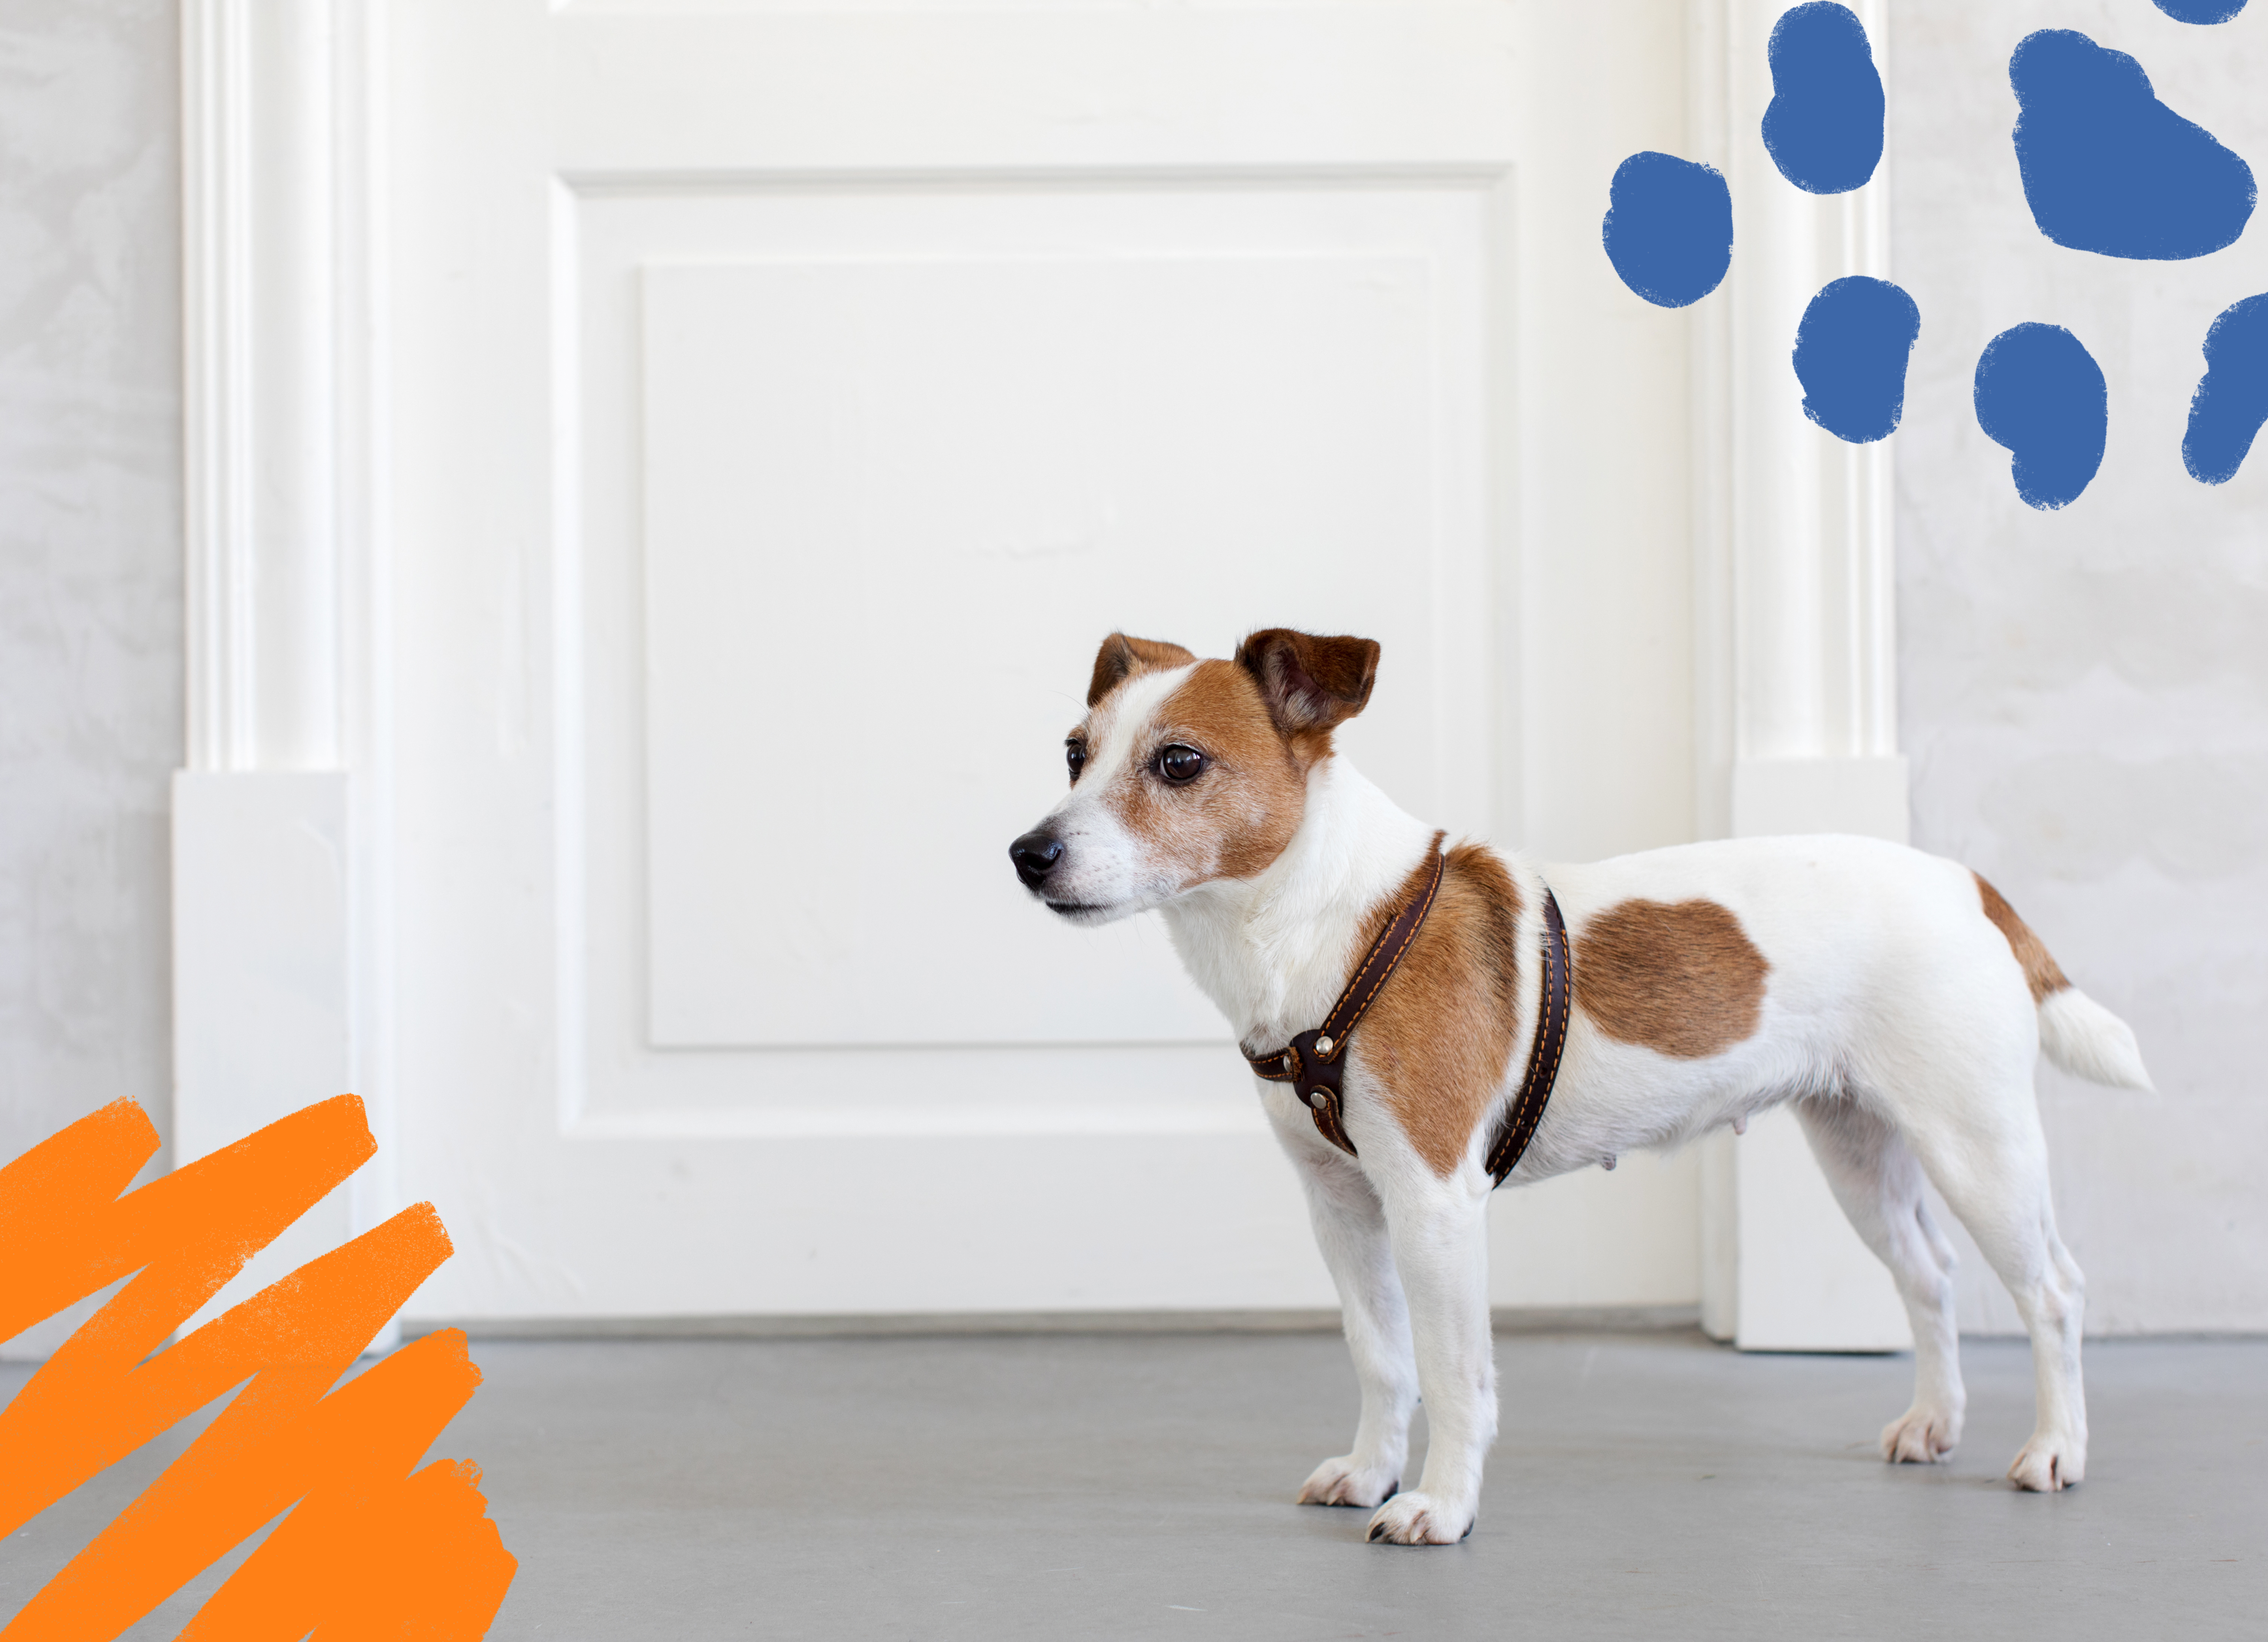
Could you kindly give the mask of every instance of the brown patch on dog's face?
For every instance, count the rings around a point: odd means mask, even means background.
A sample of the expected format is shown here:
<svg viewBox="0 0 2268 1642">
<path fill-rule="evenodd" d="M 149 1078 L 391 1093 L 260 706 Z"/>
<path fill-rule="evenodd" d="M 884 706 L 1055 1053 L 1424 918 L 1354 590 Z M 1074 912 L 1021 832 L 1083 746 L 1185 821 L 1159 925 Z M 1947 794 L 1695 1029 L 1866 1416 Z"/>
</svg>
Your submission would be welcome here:
<svg viewBox="0 0 2268 1642">
<path fill-rule="evenodd" d="M 1978 887 L 1984 914 L 1999 929 L 2020 964 L 2036 1006 L 2057 992 L 2068 988 L 2071 984 L 2042 942 L 1992 884 L 1979 875 L 1972 873 Z"/>
<path fill-rule="evenodd" d="M 1428 1166 L 1442 1179 L 1452 1176 L 1468 1154 L 1475 1130 L 1487 1117 L 1508 1073 L 1518 1014 L 1520 891 L 1501 861 L 1482 846 L 1465 844 L 1449 851 L 1439 894 L 1420 931 L 1351 1039 L 1350 1052 L 1381 1084 L 1387 1110 Z M 1355 950 L 1365 952 L 1430 872 L 1430 861 L 1422 863 L 1387 902 L 1373 912 Z"/>
<path fill-rule="evenodd" d="M 1633 898 L 1593 917 L 1572 941 L 1574 1001 L 1608 1037 L 1680 1059 L 1699 1059 L 1721 1052 L 1751 1036 L 1757 1029 L 1770 964 L 1747 936 L 1733 912 L 1712 900 L 1693 899 L 1672 904 Z"/>
<path fill-rule="evenodd" d="M 1278 858 L 1304 816 L 1305 771 L 1277 729 L 1250 674 L 1230 662 L 1201 661 L 1147 718 L 1107 791 L 1100 795 L 1154 868 L 1163 869 L 1182 890 L 1214 879 L 1253 877 Z"/>
<path fill-rule="evenodd" d="M 1113 633 L 1101 644 L 1093 671 L 1086 702 L 1090 710 L 1120 685 L 1137 673 L 1167 670 L 1189 664 L 1197 659 L 1192 653 L 1178 644 L 1130 637 L 1121 633 Z"/>
</svg>

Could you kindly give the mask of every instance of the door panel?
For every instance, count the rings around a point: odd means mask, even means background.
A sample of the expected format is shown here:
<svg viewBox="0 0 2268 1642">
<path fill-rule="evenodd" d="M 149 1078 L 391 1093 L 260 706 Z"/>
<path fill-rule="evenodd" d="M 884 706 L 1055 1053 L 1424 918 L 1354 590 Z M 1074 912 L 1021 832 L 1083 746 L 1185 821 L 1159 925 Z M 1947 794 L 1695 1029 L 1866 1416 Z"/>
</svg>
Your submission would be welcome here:
<svg viewBox="0 0 2268 1642">
<path fill-rule="evenodd" d="M 1440 214 L 1469 275 L 1438 301 L 1439 269 L 1422 242 L 1395 252 L 1147 256 L 1123 250 L 1007 260 L 922 255 L 643 265 L 639 439 L 645 606 L 644 683 L 650 1037 L 658 1047 L 1224 1040 L 1219 1016 L 1183 979 L 1152 920 L 1065 940 L 1010 889 L 1005 843 L 1055 801 L 1060 738 L 1076 719 L 1094 642 L 1115 625 L 1223 654 L 1246 626 L 1295 619 L 1373 632 L 1394 647 L 1397 683 L 1366 729 L 1377 776 L 1431 814 L 1487 772 L 1441 754 L 1471 735 L 1486 633 L 1442 593 L 1482 568 L 1476 509 L 1454 506 L 1476 469 L 1475 205 L 1453 197 Z M 1176 201 L 1108 201 L 1100 212 L 1018 197 L 950 225 L 972 238 L 1024 213 L 1063 231 L 1100 216 L 1122 246 Z M 1238 202 L 1260 219 L 1298 199 Z"/>
</svg>

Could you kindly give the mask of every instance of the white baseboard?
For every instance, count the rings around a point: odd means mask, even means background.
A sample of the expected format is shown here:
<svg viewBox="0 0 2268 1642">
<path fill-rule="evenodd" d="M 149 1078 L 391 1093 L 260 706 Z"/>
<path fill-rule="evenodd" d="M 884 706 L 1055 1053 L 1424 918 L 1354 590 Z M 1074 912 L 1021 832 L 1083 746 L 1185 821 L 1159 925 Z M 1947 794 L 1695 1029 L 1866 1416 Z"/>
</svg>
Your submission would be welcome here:
<svg viewBox="0 0 2268 1642">
<path fill-rule="evenodd" d="M 182 772 L 173 786 L 174 1116 L 173 1167 L 178 1169 L 306 1106 L 353 1090 L 348 776 L 339 772 Z M 350 1184 L 341 1184 L 284 1232 L 182 1327 L 184 1333 L 352 1236 Z"/>
</svg>

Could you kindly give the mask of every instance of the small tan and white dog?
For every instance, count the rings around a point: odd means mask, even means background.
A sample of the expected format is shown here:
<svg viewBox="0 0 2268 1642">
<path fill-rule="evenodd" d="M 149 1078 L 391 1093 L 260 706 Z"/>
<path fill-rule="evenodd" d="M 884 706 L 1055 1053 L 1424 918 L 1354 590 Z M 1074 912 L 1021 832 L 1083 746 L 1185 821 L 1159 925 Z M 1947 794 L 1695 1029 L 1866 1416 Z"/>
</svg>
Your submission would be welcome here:
<svg viewBox="0 0 2268 1642">
<path fill-rule="evenodd" d="M 2037 1424 L 2008 1474 L 2024 1490 L 2058 1490 L 2081 1480 L 2088 1441 L 2080 1372 L 2081 1275 L 2057 1234 L 2032 1074 L 2037 1052 L 2089 1080 L 2146 1089 L 2148 1078 L 2127 1025 L 2071 986 L 2039 941 L 1988 883 L 1958 864 L 1883 841 L 1828 835 L 1703 843 L 1548 869 L 1467 842 L 1450 849 L 1430 913 L 1344 1050 L 1343 1128 L 1359 1156 L 1329 1144 L 1286 1082 L 1255 1084 L 1306 1190 L 1362 1389 L 1352 1448 L 1320 1463 L 1299 1493 L 1302 1503 L 1376 1507 L 1368 1536 L 1403 1543 L 1454 1543 L 1470 1531 L 1498 1412 L 1485 1268 L 1488 1137 L 1522 1072 L 1541 1009 L 1544 894 L 1554 891 L 1572 936 L 1573 1003 L 1554 1092 L 1508 1184 L 1532 1183 L 1639 1148 L 1673 1147 L 1774 1105 L 1792 1103 L 1850 1221 L 1896 1277 L 1917 1341 L 1917 1392 L 1880 1440 L 1889 1461 L 1936 1461 L 1957 1443 L 1964 1413 L 1948 1242 L 1924 1206 L 1923 1179 L 1933 1182 L 2011 1291 L 2032 1339 Z M 1431 876 L 1438 837 L 1334 754 L 1332 730 L 1366 704 L 1380 651 L 1370 640 L 1256 631 L 1227 662 L 1114 633 L 1098 653 L 1084 718 L 1067 738 L 1071 790 L 1010 853 L 1028 889 L 1063 918 L 1092 925 L 1157 909 L 1186 967 L 1256 1056 L 1322 1023 L 1367 946 Z M 1410 1425 L 1422 1393 L 1431 1437 L 1419 1486 L 1401 1492 Z"/>
</svg>

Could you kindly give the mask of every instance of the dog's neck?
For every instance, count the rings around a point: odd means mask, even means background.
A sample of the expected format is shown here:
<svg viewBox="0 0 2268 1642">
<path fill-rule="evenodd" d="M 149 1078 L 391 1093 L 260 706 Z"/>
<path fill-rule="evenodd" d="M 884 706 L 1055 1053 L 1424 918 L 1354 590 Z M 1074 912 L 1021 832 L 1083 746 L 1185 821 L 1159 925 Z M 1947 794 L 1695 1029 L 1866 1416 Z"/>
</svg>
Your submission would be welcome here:
<svg viewBox="0 0 2268 1642">
<path fill-rule="evenodd" d="M 1401 810 L 1339 755 L 1322 759 L 1309 773 L 1302 822 L 1281 856 L 1253 878 L 1217 880 L 1178 898 L 1160 909 L 1176 949 L 1193 979 L 1224 1013 L 1247 1049 L 1265 1053 L 1321 1021 L 1345 984 L 1364 924 L 1375 909 L 1395 893 L 1430 847 L 1434 829 Z"/>
</svg>

